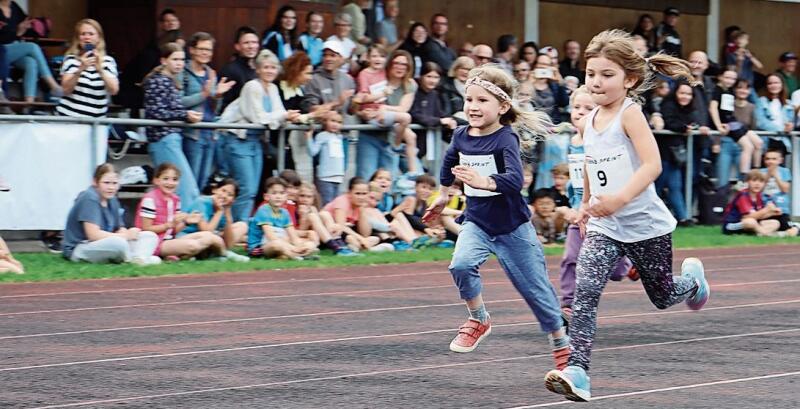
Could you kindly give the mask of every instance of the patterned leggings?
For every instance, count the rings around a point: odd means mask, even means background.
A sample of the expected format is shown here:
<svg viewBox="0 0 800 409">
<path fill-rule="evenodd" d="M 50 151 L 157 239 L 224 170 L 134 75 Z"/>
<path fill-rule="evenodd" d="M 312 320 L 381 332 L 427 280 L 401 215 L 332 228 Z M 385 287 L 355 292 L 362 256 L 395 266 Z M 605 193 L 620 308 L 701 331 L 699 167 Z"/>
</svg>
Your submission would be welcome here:
<svg viewBox="0 0 800 409">
<path fill-rule="evenodd" d="M 630 243 L 619 242 L 597 232 L 589 232 L 582 246 L 577 263 L 577 285 L 573 307 L 573 315 L 570 327 L 571 349 L 569 365 L 579 366 L 588 371 L 593 340 L 596 330 L 597 312 L 600 296 L 618 260 L 625 255 L 629 258 L 638 271 L 647 294 L 653 304 L 660 309 L 664 309 L 683 301 L 693 293 L 697 286 L 694 280 L 672 275 L 672 242 L 670 234 L 638 242 Z"/>
</svg>

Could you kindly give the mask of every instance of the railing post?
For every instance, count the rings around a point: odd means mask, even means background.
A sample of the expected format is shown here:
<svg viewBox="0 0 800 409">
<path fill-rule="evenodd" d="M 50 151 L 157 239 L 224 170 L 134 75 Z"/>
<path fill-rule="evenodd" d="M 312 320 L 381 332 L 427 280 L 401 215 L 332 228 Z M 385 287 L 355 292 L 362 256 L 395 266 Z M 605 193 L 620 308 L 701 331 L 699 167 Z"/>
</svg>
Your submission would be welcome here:
<svg viewBox="0 0 800 409">
<path fill-rule="evenodd" d="M 435 137 L 434 148 L 433 174 L 438 183 L 440 178 L 441 168 L 443 161 L 443 151 L 442 146 L 443 142 L 442 137 L 442 127 L 437 127 L 434 131 Z"/>
<path fill-rule="evenodd" d="M 690 219 L 693 215 L 693 184 L 694 162 L 694 132 L 689 132 L 687 138 L 687 156 L 684 192 L 685 196 L 685 205 Z"/>
<path fill-rule="evenodd" d="M 285 142 L 286 130 L 282 126 L 279 131 L 278 142 L 278 146 L 277 151 L 278 149 L 277 165 L 279 173 L 285 170 Z M 265 132 L 269 133 L 269 128 Z"/>
<path fill-rule="evenodd" d="M 94 174 L 95 169 L 99 164 L 97 163 L 98 137 L 98 132 L 100 124 L 98 119 L 94 119 L 91 124 L 90 141 L 90 145 L 91 149 L 89 162 L 91 167 L 90 168 L 90 174 Z"/>
</svg>

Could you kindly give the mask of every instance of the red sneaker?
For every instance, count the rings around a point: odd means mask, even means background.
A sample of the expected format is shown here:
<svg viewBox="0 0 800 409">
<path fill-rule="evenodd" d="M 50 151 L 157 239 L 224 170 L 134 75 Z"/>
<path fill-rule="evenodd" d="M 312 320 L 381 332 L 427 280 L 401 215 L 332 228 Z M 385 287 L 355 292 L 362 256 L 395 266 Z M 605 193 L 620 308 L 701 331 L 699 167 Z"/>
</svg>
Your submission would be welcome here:
<svg viewBox="0 0 800 409">
<path fill-rule="evenodd" d="M 489 320 L 485 325 L 473 318 L 469 318 L 459 329 L 458 334 L 450 344 L 450 351 L 464 353 L 473 351 L 483 339 L 491 333 L 491 324 Z"/>
<path fill-rule="evenodd" d="M 640 276 L 637 270 L 633 265 L 629 270 L 627 274 L 628 278 L 633 281 L 638 281 L 640 278 Z"/>
<path fill-rule="evenodd" d="M 553 354 L 555 362 L 555 366 L 557 370 L 562 370 L 568 366 L 567 364 L 570 356 L 570 350 L 569 346 L 554 350 L 553 349 Z"/>
</svg>

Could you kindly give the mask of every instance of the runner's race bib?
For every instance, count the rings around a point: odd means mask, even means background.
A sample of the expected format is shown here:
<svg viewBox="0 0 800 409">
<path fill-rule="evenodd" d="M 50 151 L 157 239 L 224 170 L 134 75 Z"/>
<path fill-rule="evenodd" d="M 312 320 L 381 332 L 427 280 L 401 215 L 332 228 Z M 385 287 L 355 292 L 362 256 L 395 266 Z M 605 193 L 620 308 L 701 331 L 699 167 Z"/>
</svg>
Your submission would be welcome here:
<svg viewBox="0 0 800 409">
<path fill-rule="evenodd" d="M 619 146 L 605 152 L 602 156 L 594 157 L 587 155 L 585 157 L 591 192 L 592 196 L 601 195 L 610 195 L 618 193 L 631 178 L 634 172 L 632 167 L 630 155 L 624 146 Z"/>
<path fill-rule="evenodd" d="M 569 175 L 570 181 L 574 188 L 583 188 L 583 180 L 585 160 L 585 154 L 568 154 Z"/>
<path fill-rule="evenodd" d="M 479 155 L 469 155 L 459 152 L 460 159 L 459 164 L 463 166 L 468 166 L 475 170 L 480 176 L 487 177 L 498 173 L 498 166 L 495 155 L 491 154 Z M 501 193 L 478 189 L 473 188 L 464 183 L 464 191 L 467 196 L 476 197 L 486 197 L 499 195 Z"/>
</svg>

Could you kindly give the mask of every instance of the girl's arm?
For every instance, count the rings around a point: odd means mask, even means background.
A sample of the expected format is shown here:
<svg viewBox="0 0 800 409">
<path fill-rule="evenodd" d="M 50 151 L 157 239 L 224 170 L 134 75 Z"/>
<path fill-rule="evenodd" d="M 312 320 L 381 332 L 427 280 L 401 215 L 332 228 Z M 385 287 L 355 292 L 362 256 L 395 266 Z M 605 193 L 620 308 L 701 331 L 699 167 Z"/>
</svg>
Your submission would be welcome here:
<svg viewBox="0 0 800 409">
<path fill-rule="evenodd" d="M 661 163 L 661 159 L 656 141 L 639 106 L 633 106 L 624 111 L 622 117 L 622 122 L 625 133 L 629 136 L 637 155 L 641 161 L 641 166 L 634 173 L 632 177 L 617 195 L 625 205 L 645 190 L 660 174 L 662 170 Z"/>
<path fill-rule="evenodd" d="M 175 86 L 170 79 L 164 76 L 155 76 L 148 80 L 145 90 L 145 106 L 152 108 L 149 111 L 153 118 L 167 121 L 174 120 L 178 120 L 182 121 L 187 119 L 187 110 L 182 107 L 177 99 L 173 98 L 172 88 Z"/>
<path fill-rule="evenodd" d="M 127 229 L 122 228 L 118 233 L 114 233 L 102 230 L 99 225 L 89 222 L 82 222 L 84 231 L 88 240 L 92 242 L 111 237 L 118 236 L 128 239 Z"/>
<path fill-rule="evenodd" d="M 216 231 L 218 226 L 221 219 L 224 215 L 224 211 L 221 209 L 215 209 L 214 215 L 212 217 L 209 221 L 205 221 L 205 218 L 199 221 L 198 226 L 201 231 L 212 231 L 210 232 Z"/>
<path fill-rule="evenodd" d="M 372 235 L 372 228 L 370 224 L 369 219 L 368 211 L 364 211 L 368 208 L 365 207 L 360 209 L 360 213 L 357 222 L 356 226 L 357 232 L 361 235 L 365 237 Z"/>
<path fill-rule="evenodd" d="M 310 130 L 305 134 L 307 141 L 307 146 L 308 152 L 311 157 L 316 157 L 319 153 L 322 145 L 328 141 L 327 135 L 325 133 L 321 133 L 317 135 L 316 139 L 312 136 L 314 131 Z"/>
<path fill-rule="evenodd" d="M 709 114 L 711 118 L 713 123 L 718 131 L 724 135 L 727 134 L 721 121 L 718 110 L 719 106 L 719 102 L 715 100 L 711 100 L 709 104 Z"/>
<path fill-rule="evenodd" d="M 225 226 L 223 230 L 223 239 L 225 243 L 233 243 L 235 238 L 234 236 L 235 234 L 233 227 L 234 221 L 232 214 L 231 207 L 229 206 L 225 208 L 224 213 L 222 217 L 224 217 L 226 222 Z M 219 221 L 216 222 L 217 226 Z"/>
<path fill-rule="evenodd" d="M 390 213 L 392 216 L 396 216 L 397 214 L 401 212 L 409 214 L 413 213 L 413 209 L 415 198 L 411 196 L 406 196 L 400 204 L 391 210 Z M 447 192 L 449 188 L 445 187 L 443 191 Z M 445 192 L 445 197 L 447 197 Z M 441 198 L 441 192 L 440 195 Z"/>
<path fill-rule="evenodd" d="M 173 226 L 169 222 L 162 224 L 157 225 L 153 224 L 154 219 L 141 217 L 142 227 L 142 231 L 149 231 L 153 232 L 157 234 L 163 233 L 170 229 Z"/>
<path fill-rule="evenodd" d="M 274 241 L 279 240 L 278 236 L 274 233 L 271 226 L 266 224 L 262 224 L 261 227 L 265 237 L 271 242 Z"/>
<path fill-rule="evenodd" d="M 347 225 L 347 219 L 345 209 L 337 208 L 335 208 L 333 212 L 334 221 L 338 224 L 345 226 Z"/>
<path fill-rule="evenodd" d="M 294 227 L 293 226 L 289 226 L 285 228 L 288 237 L 288 241 L 294 246 L 299 246 L 301 243 L 296 231 Z"/>
</svg>

